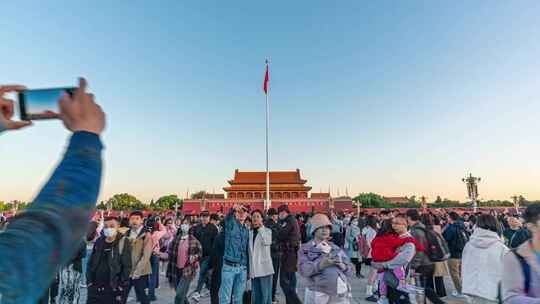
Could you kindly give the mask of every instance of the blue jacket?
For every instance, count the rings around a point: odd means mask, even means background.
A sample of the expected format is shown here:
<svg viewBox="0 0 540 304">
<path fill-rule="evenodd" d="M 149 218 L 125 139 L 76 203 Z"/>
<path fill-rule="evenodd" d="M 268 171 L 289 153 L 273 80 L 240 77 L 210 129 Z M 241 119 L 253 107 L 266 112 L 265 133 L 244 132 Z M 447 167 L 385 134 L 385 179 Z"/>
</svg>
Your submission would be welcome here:
<svg viewBox="0 0 540 304">
<path fill-rule="evenodd" d="M 98 135 L 87 132 L 77 132 L 72 136 L 64 157 L 53 174 L 33 202 L 25 211 L 12 220 L 5 231 L 0 234 L 0 304 L 35 304 L 49 286 L 51 279 L 61 265 L 69 261 L 76 252 L 85 233 L 98 196 L 102 172 L 102 161 L 101 157 L 102 145 Z"/>
<path fill-rule="evenodd" d="M 239 263 L 247 267 L 248 265 L 248 246 L 249 236 L 248 229 L 235 218 L 234 213 L 234 209 L 231 208 L 228 213 L 224 220 L 225 245 L 224 254 L 224 260 L 234 263 Z"/>
</svg>

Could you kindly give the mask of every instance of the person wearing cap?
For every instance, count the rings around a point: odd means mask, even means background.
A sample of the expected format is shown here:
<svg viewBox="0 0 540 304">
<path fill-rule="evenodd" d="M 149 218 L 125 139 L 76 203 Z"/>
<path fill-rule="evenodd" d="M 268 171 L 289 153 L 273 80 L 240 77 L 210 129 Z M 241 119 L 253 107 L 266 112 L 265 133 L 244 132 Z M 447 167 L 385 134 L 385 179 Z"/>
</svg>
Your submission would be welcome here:
<svg viewBox="0 0 540 304">
<path fill-rule="evenodd" d="M 280 284 L 286 299 L 286 304 L 300 304 L 301 302 L 296 292 L 297 280 L 296 281 L 297 261 L 298 261 L 297 252 L 300 245 L 300 232 L 298 224 L 295 217 L 291 214 L 287 205 L 282 205 L 278 208 L 279 222 L 280 227 L 279 229 L 277 238 L 282 256 L 280 262 Z"/>
<path fill-rule="evenodd" d="M 350 303 L 352 297 L 351 292 L 350 280 L 354 273 L 354 268 L 345 252 L 341 248 L 329 241 L 331 234 L 332 224 L 327 216 L 323 214 L 316 214 L 311 219 L 311 223 L 313 230 L 312 234 L 313 238 L 310 242 L 303 244 L 298 251 L 298 265 L 299 273 L 306 287 L 304 304 L 319 304 L 336 303 L 345 304 Z"/>
<path fill-rule="evenodd" d="M 278 222 L 279 218 L 277 210 L 274 208 L 269 208 L 267 214 L 268 216 L 265 222 L 266 227 L 272 230 L 272 236 L 271 255 L 274 272 L 272 280 L 272 302 L 276 302 L 276 297 L 277 285 L 279 276 L 280 268 L 280 263 L 281 255 L 277 238 L 279 232 L 280 226 Z"/>
<path fill-rule="evenodd" d="M 540 204 L 534 204 L 527 207 L 523 215 L 527 227 L 531 233 L 532 238 L 515 249 L 506 254 L 503 260 L 503 272 L 501 290 L 503 303 L 508 304 L 540 304 Z"/>
<path fill-rule="evenodd" d="M 206 284 L 208 291 L 208 293 L 204 295 L 209 295 L 210 287 L 210 279 L 208 275 L 210 255 L 214 241 L 218 233 L 218 230 L 216 226 L 210 223 L 210 215 L 208 211 L 203 211 L 201 214 L 201 223 L 194 227 L 194 231 L 193 234 L 197 240 L 201 243 L 202 247 L 202 259 L 200 265 L 200 270 L 197 287 L 195 291 L 192 295 L 192 297 L 195 301 L 199 301 L 201 295 L 200 294 L 204 284 Z"/>
<path fill-rule="evenodd" d="M 248 252 L 249 232 L 245 224 L 249 209 L 241 205 L 235 205 L 228 213 L 224 220 L 224 247 L 223 264 L 221 274 L 221 286 L 219 292 L 219 303 L 231 303 L 231 297 L 233 300 L 233 304 L 241 304 L 246 287 L 248 260 Z"/>
</svg>

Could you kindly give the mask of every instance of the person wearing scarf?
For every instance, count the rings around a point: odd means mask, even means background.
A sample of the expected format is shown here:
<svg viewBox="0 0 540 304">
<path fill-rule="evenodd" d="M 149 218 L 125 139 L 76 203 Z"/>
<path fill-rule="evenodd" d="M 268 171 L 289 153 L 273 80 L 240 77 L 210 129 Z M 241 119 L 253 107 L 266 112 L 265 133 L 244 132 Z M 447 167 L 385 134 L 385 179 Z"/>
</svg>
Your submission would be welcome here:
<svg viewBox="0 0 540 304">
<path fill-rule="evenodd" d="M 199 264 L 202 254 L 202 247 L 200 243 L 193 235 L 188 222 L 185 218 L 174 239 L 171 243 L 167 253 L 169 262 L 166 275 L 170 284 L 173 289 L 176 289 L 175 304 L 181 304 L 188 303 L 187 294 L 191 283 L 196 275 L 199 268 Z"/>
</svg>

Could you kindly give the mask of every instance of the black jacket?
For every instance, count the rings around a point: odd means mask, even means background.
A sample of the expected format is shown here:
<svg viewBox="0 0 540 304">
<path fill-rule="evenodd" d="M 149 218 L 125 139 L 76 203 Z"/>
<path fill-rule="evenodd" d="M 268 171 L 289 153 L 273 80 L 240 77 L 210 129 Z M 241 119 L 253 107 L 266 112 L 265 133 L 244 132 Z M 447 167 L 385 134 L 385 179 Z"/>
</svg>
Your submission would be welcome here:
<svg viewBox="0 0 540 304">
<path fill-rule="evenodd" d="M 301 237 L 299 227 L 295 217 L 293 215 L 289 215 L 288 217 L 283 220 L 279 221 L 280 227 L 277 237 L 282 255 L 281 262 L 281 268 L 283 272 L 296 272 L 297 268 L 298 252 L 300 244 L 300 239 Z"/>
<path fill-rule="evenodd" d="M 266 227 L 272 230 L 272 237 L 271 254 L 272 258 L 275 258 L 280 256 L 280 251 L 278 239 L 278 234 L 280 229 L 280 225 L 276 222 L 275 222 L 271 219 L 267 219 L 264 224 L 265 226 Z"/>
<path fill-rule="evenodd" d="M 203 251 L 203 257 L 208 257 L 212 251 L 213 244 L 215 239 L 218 234 L 218 230 L 216 226 L 210 223 L 205 226 L 201 224 L 197 225 L 194 229 L 193 234 L 195 237 L 201 244 Z"/>
<path fill-rule="evenodd" d="M 103 284 L 106 282 L 95 282 L 95 277 L 97 268 L 102 258 L 107 258 L 110 271 L 110 287 L 114 289 L 128 282 L 132 266 L 131 257 L 131 244 L 125 236 L 119 233 L 113 243 L 112 251 L 112 255 L 104 255 L 103 253 L 105 245 L 105 237 L 103 236 L 96 240 L 92 253 L 88 262 L 87 273 L 87 284 Z M 120 255 L 120 243 L 122 243 L 122 252 Z M 125 241 L 120 242 L 123 238 Z"/>
</svg>

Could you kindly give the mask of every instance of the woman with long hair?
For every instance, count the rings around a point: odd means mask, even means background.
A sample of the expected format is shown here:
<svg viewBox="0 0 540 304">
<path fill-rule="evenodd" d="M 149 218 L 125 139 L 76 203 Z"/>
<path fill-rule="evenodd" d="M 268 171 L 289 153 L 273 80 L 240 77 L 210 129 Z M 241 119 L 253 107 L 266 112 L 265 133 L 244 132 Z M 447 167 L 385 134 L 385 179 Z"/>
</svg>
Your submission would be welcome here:
<svg viewBox="0 0 540 304">
<path fill-rule="evenodd" d="M 449 276 L 447 263 L 445 261 L 441 262 L 435 262 L 434 282 L 427 285 L 433 286 L 438 297 L 442 298 L 447 296 L 445 287 L 444 282 L 444 277 Z M 431 229 L 439 234 L 442 234 L 442 230 L 439 218 L 430 214 L 421 214 L 421 221 L 426 227 L 426 229 Z"/>
<path fill-rule="evenodd" d="M 364 264 L 367 266 L 371 266 L 372 259 L 371 252 L 371 243 L 377 234 L 378 226 L 378 222 L 377 218 L 373 215 L 368 215 L 366 219 L 366 227 L 362 228 L 361 237 L 365 238 L 367 246 L 369 247 L 369 251 L 367 256 L 364 260 Z M 373 295 L 374 285 L 376 281 L 377 270 L 371 267 L 368 273 L 368 280 L 366 288 L 366 301 L 377 302 L 377 297 Z"/>
</svg>

